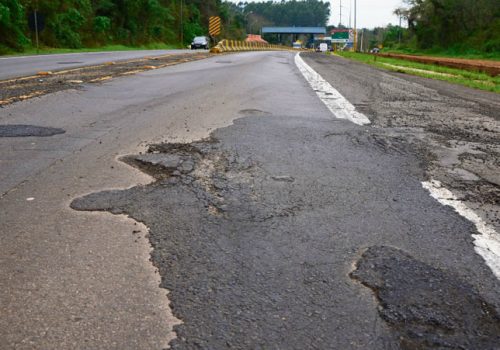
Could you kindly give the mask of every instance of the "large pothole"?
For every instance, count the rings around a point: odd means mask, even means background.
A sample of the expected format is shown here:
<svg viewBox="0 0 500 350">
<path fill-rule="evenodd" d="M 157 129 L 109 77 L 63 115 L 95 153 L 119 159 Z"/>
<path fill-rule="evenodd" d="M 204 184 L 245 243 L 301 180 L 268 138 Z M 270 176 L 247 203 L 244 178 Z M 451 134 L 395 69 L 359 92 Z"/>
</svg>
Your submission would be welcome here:
<svg viewBox="0 0 500 350">
<path fill-rule="evenodd" d="M 474 287 L 450 273 L 428 265 L 397 249 L 385 246 L 374 246 L 365 251 L 351 276 L 373 290 L 379 303 L 379 315 L 398 333 L 402 349 L 498 349 L 500 342 L 500 317 L 494 307 L 482 299 Z"/>
</svg>

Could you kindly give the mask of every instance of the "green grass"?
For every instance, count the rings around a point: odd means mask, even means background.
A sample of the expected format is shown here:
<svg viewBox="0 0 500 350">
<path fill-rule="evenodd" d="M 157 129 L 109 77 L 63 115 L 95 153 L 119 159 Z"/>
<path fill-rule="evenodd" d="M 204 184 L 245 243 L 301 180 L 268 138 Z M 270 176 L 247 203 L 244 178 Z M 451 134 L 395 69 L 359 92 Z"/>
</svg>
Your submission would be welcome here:
<svg viewBox="0 0 500 350">
<path fill-rule="evenodd" d="M 337 52 L 337 54 L 343 57 L 368 64 L 387 70 L 439 80 L 447 81 L 448 82 L 482 90 L 500 93 L 500 76 L 492 77 L 484 73 L 468 71 L 429 64 L 418 63 L 399 59 L 382 57 L 363 53 L 345 52 Z M 411 71 L 417 69 L 420 71 Z"/>
<path fill-rule="evenodd" d="M 149 50 L 163 50 L 178 49 L 179 47 L 175 45 L 171 45 L 160 43 L 156 43 L 147 45 L 137 46 L 113 45 L 108 45 L 100 47 L 84 48 L 75 49 L 57 48 L 41 47 L 38 54 L 57 54 L 72 53 L 94 52 L 117 51 Z M 33 55 L 37 54 L 36 48 L 29 48 L 22 52 L 9 52 L 4 56 L 16 56 L 23 55 L 21 56 Z"/>
</svg>

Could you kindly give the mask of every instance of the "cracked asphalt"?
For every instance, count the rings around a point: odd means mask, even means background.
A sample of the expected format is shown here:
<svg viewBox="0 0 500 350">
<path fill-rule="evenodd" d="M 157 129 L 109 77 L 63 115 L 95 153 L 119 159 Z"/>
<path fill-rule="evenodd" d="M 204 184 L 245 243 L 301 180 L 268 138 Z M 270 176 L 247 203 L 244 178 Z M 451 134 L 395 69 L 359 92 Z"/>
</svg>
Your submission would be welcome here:
<svg viewBox="0 0 500 350">
<path fill-rule="evenodd" d="M 160 348 L 160 341 L 144 346 L 143 339 L 163 339 L 174 349 L 497 349 L 500 342 L 500 282 L 474 249 L 475 226 L 453 210 L 432 198 L 421 183 L 435 177 L 456 193 L 469 193 L 467 199 L 490 225 L 497 225 L 498 193 L 491 178 L 481 187 L 494 161 L 480 167 L 460 168 L 452 163 L 467 157 L 448 151 L 455 145 L 481 147 L 482 152 L 466 152 L 468 157 L 490 159 L 498 138 L 498 97 L 446 84 L 390 73 L 320 55 L 304 55 L 305 60 L 371 120 L 374 125 L 360 126 L 335 118 L 322 103 L 294 65 L 294 53 L 260 52 L 231 55 L 160 69 L 78 91 L 65 92 L 7 106 L 11 122 L 34 125 L 30 117 L 16 117 L 48 99 L 74 98 L 81 109 L 77 115 L 89 123 L 97 112 L 79 101 L 81 93 L 88 101 L 103 93 L 116 97 L 101 105 L 109 114 L 108 125 L 117 124 L 77 151 L 69 151 L 51 172 L 39 165 L 40 176 L 30 177 L 2 196 L 2 234 L 1 256 L 22 256 L 23 244 L 31 235 L 13 215 L 17 210 L 22 218 L 34 212 L 19 205 L 29 194 L 52 179 L 51 199 L 43 213 L 57 223 L 60 187 L 77 183 L 60 174 L 79 163 L 73 175 L 90 177 L 86 185 L 65 191 L 65 222 L 72 227 L 68 239 L 92 234 L 92 247 L 104 262 L 87 272 L 99 276 L 112 262 L 114 274 L 132 283 L 139 276 L 155 284 L 150 272 L 125 273 L 139 262 L 128 261 L 120 268 L 124 248 L 137 243 L 135 237 L 147 227 L 153 265 L 158 269 L 161 287 L 169 291 L 167 305 L 174 318 L 145 335 L 133 333 L 136 309 L 114 323 L 91 318 L 94 311 L 84 313 L 81 335 L 101 334 L 106 343 L 92 337 L 90 348 Z M 0 306 L 9 311 L 10 324 L 1 326 L 3 343 L 14 348 L 19 317 L 12 317 L 17 300 L 29 301 L 20 287 L 5 285 L 0 289 L 18 297 Z M 83 289 L 88 301 L 100 294 L 103 287 L 141 300 L 141 285 L 115 287 L 101 282 Z M 45 138 L 73 145 L 68 139 L 80 126 L 65 125 L 63 115 L 50 119 L 42 126 L 63 128 L 66 133 Z M 97 213 L 113 213 L 86 232 L 83 225 L 74 227 L 75 220 Z M 43 232 L 44 241 L 69 246 L 78 253 L 83 248 L 48 230 Z M 133 346 L 96 330 L 96 325 L 108 330 L 118 326 L 133 342 Z M 34 338 L 31 348 L 53 348 L 58 336 Z M 142 227 L 117 228 L 112 222 L 126 215 Z M 134 176 L 118 184 L 116 177 L 135 171 L 149 178 L 133 185 Z M 55 284 L 37 285 L 44 295 L 56 289 L 61 299 L 71 298 Z M 56 335 L 65 318 L 64 312 L 52 316 L 49 329 Z M 41 258 L 23 258 L 34 273 L 38 263 L 56 259 L 57 255 Z M 137 92 L 136 101 L 127 101 L 128 95 L 117 92 L 125 85 Z M 109 304 L 105 312 L 131 309 L 124 300 L 118 305 Z M 144 83 L 156 94 L 154 99 L 145 95 Z M 453 110 L 456 123 L 449 121 L 444 112 Z M 75 341 L 72 348 L 85 348 L 85 343 Z M 15 258 L 5 261 L 15 271 Z M 173 336 L 161 338 L 171 326 Z M 113 233 L 113 243 L 101 244 Z M 147 316 L 149 308 L 141 308 L 139 314 Z M 80 273 L 77 262 L 69 271 Z M 10 145 L 12 138 L 3 138 L 4 145 Z M 122 106 L 133 102 L 133 111 Z M 190 104 L 201 100 L 210 105 Z M 51 273 L 64 276 L 59 268 Z M 111 162 L 108 153 L 118 156 Z M 23 309 L 38 310 L 29 304 Z"/>
</svg>

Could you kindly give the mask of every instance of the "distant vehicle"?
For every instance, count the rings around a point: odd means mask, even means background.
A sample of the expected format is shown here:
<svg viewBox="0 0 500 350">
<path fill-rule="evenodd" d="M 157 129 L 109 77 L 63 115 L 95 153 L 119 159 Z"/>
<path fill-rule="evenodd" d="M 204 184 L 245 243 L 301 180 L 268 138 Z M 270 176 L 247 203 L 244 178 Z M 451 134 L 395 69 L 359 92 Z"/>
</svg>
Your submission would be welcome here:
<svg viewBox="0 0 500 350">
<path fill-rule="evenodd" d="M 321 43 L 319 46 L 320 53 L 321 52 L 327 52 L 328 50 L 328 45 L 325 43 Z"/>
<path fill-rule="evenodd" d="M 302 46 L 302 42 L 301 41 L 297 41 L 293 43 L 293 48 L 296 49 L 300 49 L 304 46 Z"/>
<path fill-rule="evenodd" d="M 191 44 L 191 48 L 192 50 L 197 49 L 209 49 L 209 40 L 207 37 L 203 36 L 199 36 L 194 38 Z"/>
<path fill-rule="evenodd" d="M 370 51 L 370 53 L 375 53 L 376 54 L 380 52 L 380 49 L 378 48 L 372 48 Z"/>
</svg>

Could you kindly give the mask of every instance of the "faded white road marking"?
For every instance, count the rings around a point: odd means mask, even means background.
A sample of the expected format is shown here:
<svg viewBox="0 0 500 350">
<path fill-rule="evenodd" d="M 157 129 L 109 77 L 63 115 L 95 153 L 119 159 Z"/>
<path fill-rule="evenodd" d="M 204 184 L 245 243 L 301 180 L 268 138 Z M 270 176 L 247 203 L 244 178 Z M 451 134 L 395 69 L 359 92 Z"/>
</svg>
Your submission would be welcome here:
<svg viewBox="0 0 500 350">
<path fill-rule="evenodd" d="M 451 206 L 455 211 L 468 220 L 475 224 L 476 228 L 479 233 L 473 235 L 475 247 L 475 251 L 482 256 L 486 263 L 491 269 L 497 278 L 500 279 L 500 236 L 493 227 L 489 225 L 478 215 L 461 201 L 451 192 L 442 186 L 440 182 L 432 179 L 431 181 L 422 183 L 423 187 L 429 191 L 432 197 L 439 201 L 443 205 Z"/>
<path fill-rule="evenodd" d="M 295 62 L 298 68 L 322 101 L 334 115 L 337 118 L 350 120 L 350 121 L 359 125 L 363 125 L 370 124 L 370 120 L 363 114 L 356 111 L 354 106 L 329 83 L 325 80 L 300 57 L 300 53 L 297 53 L 295 57 Z"/>
</svg>

